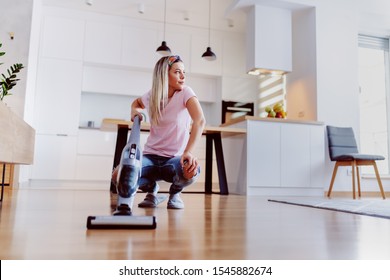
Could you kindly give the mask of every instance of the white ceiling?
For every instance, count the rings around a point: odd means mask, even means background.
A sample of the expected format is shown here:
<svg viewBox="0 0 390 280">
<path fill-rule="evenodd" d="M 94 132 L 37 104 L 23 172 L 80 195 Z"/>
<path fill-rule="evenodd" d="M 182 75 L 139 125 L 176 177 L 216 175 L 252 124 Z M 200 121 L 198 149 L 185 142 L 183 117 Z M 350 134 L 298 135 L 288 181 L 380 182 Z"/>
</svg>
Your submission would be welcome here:
<svg viewBox="0 0 390 280">
<path fill-rule="evenodd" d="M 151 20 L 160 22 L 164 22 L 164 0 L 89 0 L 94 4 L 90 5 L 86 4 L 87 0 L 43 0 L 44 5 L 58 6 L 68 8 L 86 11 L 90 11 L 113 15 L 139 19 Z M 209 20 L 209 0 L 166 0 L 166 23 L 173 24 L 185 25 L 204 28 L 208 28 Z M 229 8 L 236 0 L 211 0 L 211 22 L 210 20 L 211 29 L 239 32 L 244 32 L 245 28 L 245 14 L 242 10 L 232 13 L 227 12 Z M 140 3 L 144 5 L 144 14 L 138 12 Z M 229 20 L 232 20 L 234 26 L 229 28 Z M 185 12 L 189 15 L 189 20 L 184 19 Z"/>
</svg>

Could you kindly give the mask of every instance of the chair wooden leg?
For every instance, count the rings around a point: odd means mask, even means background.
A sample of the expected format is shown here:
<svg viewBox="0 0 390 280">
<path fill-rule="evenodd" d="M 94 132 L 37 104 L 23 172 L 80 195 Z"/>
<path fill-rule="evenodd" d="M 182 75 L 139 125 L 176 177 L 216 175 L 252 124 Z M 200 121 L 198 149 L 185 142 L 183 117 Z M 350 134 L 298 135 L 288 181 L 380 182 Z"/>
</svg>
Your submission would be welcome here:
<svg viewBox="0 0 390 280">
<path fill-rule="evenodd" d="M 327 196 L 329 199 L 332 191 L 332 190 L 334 182 L 337 172 L 339 166 L 338 162 L 336 162 L 334 167 L 332 176 L 330 185 L 328 191 Z"/>
<path fill-rule="evenodd" d="M 353 193 L 353 199 L 356 199 L 355 181 L 355 175 L 356 161 L 353 161 L 352 164 L 352 185 L 353 191 L 352 189 Z"/>
<path fill-rule="evenodd" d="M 383 187 L 381 181 L 379 174 L 379 172 L 375 161 L 373 161 L 373 165 L 378 183 L 380 190 L 382 198 L 385 199 L 385 195 Z"/>
<path fill-rule="evenodd" d="M 359 171 L 359 167 L 360 166 L 356 165 L 356 174 L 358 186 L 358 197 L 361 198 L 361 184 Z"/>
</svg>

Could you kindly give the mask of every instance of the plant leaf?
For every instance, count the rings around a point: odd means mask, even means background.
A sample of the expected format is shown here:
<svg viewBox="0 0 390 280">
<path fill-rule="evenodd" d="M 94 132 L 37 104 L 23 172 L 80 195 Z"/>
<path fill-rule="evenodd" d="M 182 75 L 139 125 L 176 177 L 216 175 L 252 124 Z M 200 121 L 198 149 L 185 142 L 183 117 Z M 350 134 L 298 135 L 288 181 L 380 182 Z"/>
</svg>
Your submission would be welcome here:
<svg viewBox="0 0 390 280">
<path fill-rule="evenodd" d="M 16 86 L 18 80 L 16 74 L 20 72 L 20 70 L 24 68 L 23 64 L 19 63 L 12 64 L 7 70 L 8 77 L 4 74 L 2 72 L 1 76 L 2 78 L 0 82 L 1 87 L 0 96 L 0 100 L 4 100 L 3 99 L 6 95 L 10 95 L 9 90 Z M 6 52 L 0 52 L 0 56 L 4 56 Z M 0 47 L 2 47 L 2 43 L 0 43 Z M 1 66 L 4 63 L 0 63 Z"/>
</svg>

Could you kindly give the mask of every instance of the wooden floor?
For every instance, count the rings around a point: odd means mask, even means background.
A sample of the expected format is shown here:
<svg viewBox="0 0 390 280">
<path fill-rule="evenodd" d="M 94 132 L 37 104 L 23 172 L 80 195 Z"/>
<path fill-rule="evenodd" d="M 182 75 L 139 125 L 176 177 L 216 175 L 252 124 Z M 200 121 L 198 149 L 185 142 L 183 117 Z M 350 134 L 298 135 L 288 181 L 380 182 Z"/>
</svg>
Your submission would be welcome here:
<svg viewBox="0 0 390 280">
<path fill-rule="evenodd" d="M 110 215 L 110 200 L 108 191 L 93 191 L 8 189 L 1 204 L 0 217 L 0 259 L 32 260 L 39 259 L 65 260 L 69 259 L 84 260 L 128 259 L 147 260 L 159 259 L 204 260 L 258 259 L 279 260 L 377 259 L 390 259 L 390 220 L 331 211 L 268 202 L 266 197 L 249 197 L 233 195 L 223 196 L 186 193 L 182 195 L 186 208 L 182 210 L 166 210 L 166 202 L 155 209 L 134 208 L 134 215 L 155 215 L 157 219 L 157 230 L 86 230 L 86 219 L 88 215 Z M 143 199 L 144 194 L 139 193 L 136 198 L 136 203 Z"/>
</svg>

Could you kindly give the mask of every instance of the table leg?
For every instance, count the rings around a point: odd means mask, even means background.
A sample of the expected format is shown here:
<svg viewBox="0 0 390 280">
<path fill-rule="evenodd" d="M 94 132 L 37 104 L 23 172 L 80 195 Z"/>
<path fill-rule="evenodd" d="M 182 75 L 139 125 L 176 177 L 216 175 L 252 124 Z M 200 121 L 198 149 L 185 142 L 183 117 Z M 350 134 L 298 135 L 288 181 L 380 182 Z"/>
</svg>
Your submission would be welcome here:
<svg viewBox="0 0 390 280">
<path fill-rule="evenodd" d="M 206 134 L 206 152 L 205 181 L 205 193 L 207 194 L 211 194 L 212 192 L 212 178 L 213 158 L 213 138 L 212 134 Z"/>
<path fill-rule="evenodd" d="M 215 147 L 215 151 L 217 164 L 218 174 L 220 189 L 220 194 L 226 195 L 229 194 L 227 180 L 225 167 L 224 160 L 222 144 L 221 135 L 220 133 L 215 133 L 217 134 L 213 134 L 213 136 Z"/>
<path fill-rule="evenodd" d="M 1 195 L 0 200 L 1 202 L 3 198 L 4 188 L 5 182 L 4 184 L 5 179 L 5 175 L 6 165 L 4 162 L 3 167 L 2 177 L 1 188 Z"/>
</svg>

